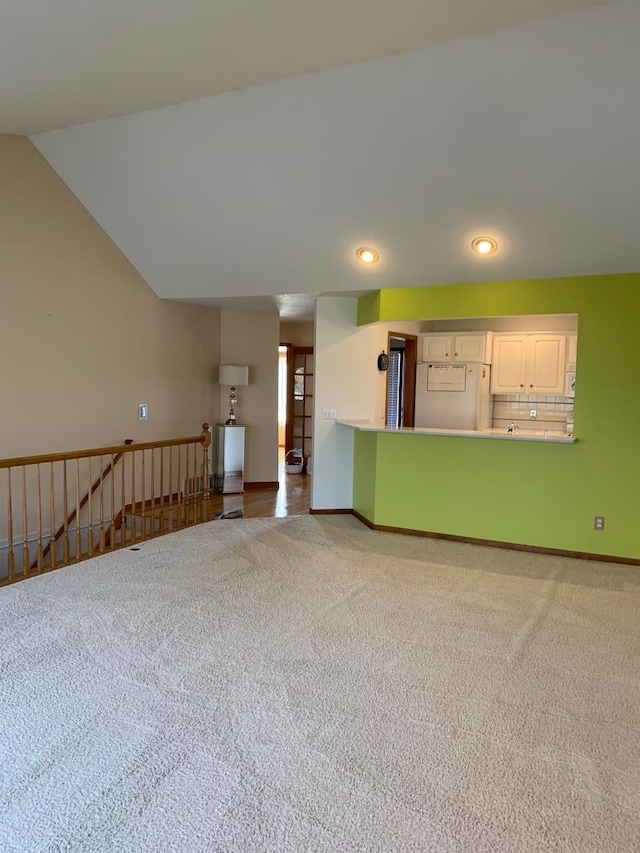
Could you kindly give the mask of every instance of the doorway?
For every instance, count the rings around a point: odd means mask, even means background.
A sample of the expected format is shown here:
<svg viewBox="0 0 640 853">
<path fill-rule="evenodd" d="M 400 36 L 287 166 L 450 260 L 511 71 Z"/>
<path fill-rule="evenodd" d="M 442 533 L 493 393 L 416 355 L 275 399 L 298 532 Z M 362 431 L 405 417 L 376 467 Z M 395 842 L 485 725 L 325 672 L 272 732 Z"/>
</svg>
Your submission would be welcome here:
<svg viewBox="0 0 640 853">
<path fill-rule="evenodd" d="M 288 365 L 288 346 L 284 344 L 280 344 L 278 350 L 278 440 L 279 454 L 283 454 L 285 449 L 286 437 L 287 407 Z"/>
<path fill-rule="evenodd" d="M 417 361 L 417 336 L 393 332 L 389 332 L 387 351 L 389 355 L 389 367 L 387 373 L 386 402 L 385 413 L 385 425 L 390 428 L 414 427 L 416 365 Z"/>
<path fill-rule="evenodd" d="M 279 374 L 278 389 L 279 408 L 278 439 L 281 454 L 285 457 L 292 451 L 289 461 L 295 456 L 302 456 L 306 470 L 310 467 L 313 427 L 314 365 L 313 347 L 298 346 L 286 343 L 279 346 Z"/>
</svg>

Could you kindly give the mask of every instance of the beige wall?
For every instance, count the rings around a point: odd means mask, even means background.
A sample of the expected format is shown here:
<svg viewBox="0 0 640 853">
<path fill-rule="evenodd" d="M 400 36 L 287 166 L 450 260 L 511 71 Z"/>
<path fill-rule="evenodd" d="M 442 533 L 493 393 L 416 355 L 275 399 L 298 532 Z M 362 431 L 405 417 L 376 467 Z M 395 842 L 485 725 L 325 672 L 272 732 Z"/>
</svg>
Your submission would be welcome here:
<svg viewBox="0 0 640 853">
<path fill-rule="evenodd" d="M 78 449 L 117 443 L 129 438 L 139 441 L 198 434 L 202 422 L 220 419 L 213 366 L 220 361 L 220 311 L 160 300 L 25 137 L 0 136 L 0 457 Z M 147 422 L 137 420 L 138 403 L 148 403 L 150 416 Z"/>
<path fill-rule="evenodd" d="M 280 342 L 292 344 L 296 346 L 313 347 L 314 343 L 314 326 L 313 322 L 280 322 Z"/>
<path fill-rule="evenodd" d="M 245 480 L 251 482 L 278 481 L 278 441 L 277 418 L 279 320 L 277 313 L 221 310 L 221 338 L 220 363 L 249 365 L 249 386 L 237 389 L 239 403 L 236 412 L 238 422 L 246 427 L 245 460 Z M 220 387 L 220 413 L 225 416 L 228 409 L 229 388 Z"/>
</svg>

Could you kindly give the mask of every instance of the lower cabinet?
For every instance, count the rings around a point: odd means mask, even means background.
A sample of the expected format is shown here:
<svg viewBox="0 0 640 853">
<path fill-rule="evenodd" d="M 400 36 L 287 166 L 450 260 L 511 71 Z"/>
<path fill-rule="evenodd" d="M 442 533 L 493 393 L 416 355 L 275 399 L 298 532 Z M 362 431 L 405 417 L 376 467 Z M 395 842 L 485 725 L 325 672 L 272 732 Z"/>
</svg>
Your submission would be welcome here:
<svg viewBox="0 0 640 853">
<path fill-rule="evenodd" d="M 493 358 L 490 389 L 492 394 L 556 394 L 561 395 L 565 393 L 565 375 L 567 338 L 566 334 L 533 333 L 529 334 L 495 334 L 493 338 Z"/>
</svg>

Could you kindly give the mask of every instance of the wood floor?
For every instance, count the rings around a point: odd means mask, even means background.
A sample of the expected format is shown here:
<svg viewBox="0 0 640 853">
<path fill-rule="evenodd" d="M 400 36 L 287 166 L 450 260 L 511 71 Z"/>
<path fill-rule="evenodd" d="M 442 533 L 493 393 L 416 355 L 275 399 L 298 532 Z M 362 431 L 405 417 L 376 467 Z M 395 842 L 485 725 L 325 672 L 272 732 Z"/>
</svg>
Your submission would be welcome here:
<svg viewBox="0 0 640 853">
<path fill-rule="evenodd" d="M 310 505 L 310 485 L 311 477 L 306 474 L 288 474 L 284 472 L 284 464 L 281 460 L 279 467 L 279 488 L 256 489 L 252 488 L 240 494 L 222 495 L 216 492 L 212 493 L 211 503 L 213 513 L 228 512 L 242 509 L 243 517 L 250 518 L 273 517 L 284 517 L 293 515 L 308 514 Z"/>
</svg>

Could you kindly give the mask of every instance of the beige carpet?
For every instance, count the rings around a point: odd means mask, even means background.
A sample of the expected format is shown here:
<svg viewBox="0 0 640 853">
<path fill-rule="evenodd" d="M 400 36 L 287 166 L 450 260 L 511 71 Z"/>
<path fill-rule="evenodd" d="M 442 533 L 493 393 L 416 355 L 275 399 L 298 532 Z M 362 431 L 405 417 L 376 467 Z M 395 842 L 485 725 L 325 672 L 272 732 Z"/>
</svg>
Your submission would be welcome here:
<svg viewBox="0 0 640 853">
<path fill-rule="evenodd" d="M 1 759 L 0 842 L 1 851 L 429 851 L 565 851 L 611 853 L 640 850 L 639 652 L 640 648 L 640 570 L 370 532 L 350 516 L 214 522 L 0 590 Z"/>
</svg>

